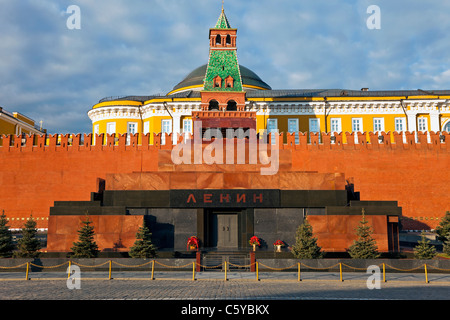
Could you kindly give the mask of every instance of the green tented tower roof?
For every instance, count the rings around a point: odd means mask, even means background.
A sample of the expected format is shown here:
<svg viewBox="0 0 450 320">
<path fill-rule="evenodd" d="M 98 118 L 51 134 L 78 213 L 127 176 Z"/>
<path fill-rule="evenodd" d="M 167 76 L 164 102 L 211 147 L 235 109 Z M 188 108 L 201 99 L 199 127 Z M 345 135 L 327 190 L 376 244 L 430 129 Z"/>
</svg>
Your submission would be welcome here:
<svg viewBox="0 0 450 320">
<path fill-rule="evenodd" d="M 218 20 L 215 26 L 215 29 L 231 29 L 231 27 L 226 16 L 223 7 L 222 10 Z"/>
</svg>

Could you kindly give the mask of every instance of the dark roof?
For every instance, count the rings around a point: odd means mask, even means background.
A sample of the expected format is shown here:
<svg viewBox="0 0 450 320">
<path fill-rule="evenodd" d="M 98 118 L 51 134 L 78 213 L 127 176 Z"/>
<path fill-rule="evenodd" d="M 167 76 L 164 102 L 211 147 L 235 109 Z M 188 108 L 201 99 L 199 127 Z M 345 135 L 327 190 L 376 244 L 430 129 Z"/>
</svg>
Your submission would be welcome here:
<svg viewBox="0 0 450 320">
<path fill-rule="evenodd" d="M 308 97 L 370 97 L 403 96 L 409 96 L 450 95 L 450 90 L 435 90 L 431 91 L 418 89 L 419 90 L 376 90 L 372 91 L 339 89 L 289 89 L 287 90 L 265 90 L 251 91 L 246 94 L 247 98 L 285 98 Z"/>
<path fill-rule="evenodd" d="M 191 86 L 202 85 L 206 74 L 207 64 L 205 64 L 195 69 L 190 73 L 179 83 L 172 89 L 175 90 Z M 255 86 L 270 90 L 272 88 L 268 84 L 263 81 L 258 75 L 249 69 L 244 66 L 240 65 L 240 70 L 242 82 L 244 86 L 247 85 Z"/>
<path fill-rule="evenodd" d="M 376 99 L 376 97 L 394 97 L 427 96 L 433 95 L 440 96 L 450 96 L 450 90 L 423 90 L 419 89 L 415 90 L 380 90 L 368 91 L 358 90 L 336 89 L 284 89 L 279 90 L 251 90 L 246 93 L 246 99 L 259 98 L 287 98 L 318 97 L 372 97 Z M 98 102 L 111 101 L 119 101 L 124 100 L 145 102 L 152 99 L 168 97 L 173 98 L 200 98 L 200 91 L 187 90 L 182 92 L 178 92 L 170 95 L 129 96 L 111 97 L 103 98 Z"/>
</svg>

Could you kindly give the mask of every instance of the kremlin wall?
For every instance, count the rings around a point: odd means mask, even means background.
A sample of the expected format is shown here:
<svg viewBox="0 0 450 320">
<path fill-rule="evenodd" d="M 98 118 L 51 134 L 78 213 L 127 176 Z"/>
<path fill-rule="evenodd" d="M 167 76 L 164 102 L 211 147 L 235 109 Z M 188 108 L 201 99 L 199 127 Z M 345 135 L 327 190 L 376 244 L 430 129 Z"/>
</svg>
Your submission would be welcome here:
<svg viewBox="0 0 450 320">
<path fill-rule="evenodd" d="M 351 185 L 354 192 L 359 192 L 361 201 L 372 200 L 397 201 L 402 210 L 401 222 L 402 230 L 434 229 L 450 206 L 450 195 L 448 186 L 450 161 L 449 134 L 445 132 L 424 134 L 419 133 L 417 144 L 413 133 L 407 133 L 405 143 L 400 133 L 383 133 L 384 142 L 380 142 L 377 134 L 368 133 L 371 143 L 366 143 L 366 133 L 361 133 L 357 145 L 351 134 L 347 133 L 347 143 L 342 143 L 342 134 L 336 134 L 336 141 L 332 144 L 330 135 L 323 134 L 321 141 L 313 134 L 309 143 L 306 134 L 300 133 L 299 143 L 295 144 L 293 135 L 280 133 L 279 158 L 279 172 L 273 176 L 259 176 L 266 181 L 257 187 L 241 173 L 254 171 L 260 164 L 190 164 L 173 165 L 170 154 L 173 144 L 161 145 L 161 134 L 154 134 L 154 144 L 149 144 L 149 134 L 142 136 L 142 143 L 138 145 L 138 134 L 132 136 L 128 145 L 125 133 L 115 140 L 114 135 L 33 135 L 27 136 L 26 141 L 22 141 L 21 136 L 3 136 L 0 148 L 0 210 L 4 210 L 11 228 L 21 228 L 30 215 L 37 220 L 37 228 L 49 228 L 49 211 L 56 201 L 90 201 L 91 193 L 114 187 L 113 182 L 106 180 L 109 174 L 127 174 L 143 172 L 195 172 L 212 171 L 222 173 L 220 188 L 273 188 L 279 186 L 272 184 L 280 175 L 291 172 L 341 173 L 343 178 L 328 187 L 342 189 Z M 197 183 L 196 176 L 179 176 L 184 183 L 176 188 L 190 188 Z M 198 189 L 212 187 L 205 184 Z"/>
</svg>

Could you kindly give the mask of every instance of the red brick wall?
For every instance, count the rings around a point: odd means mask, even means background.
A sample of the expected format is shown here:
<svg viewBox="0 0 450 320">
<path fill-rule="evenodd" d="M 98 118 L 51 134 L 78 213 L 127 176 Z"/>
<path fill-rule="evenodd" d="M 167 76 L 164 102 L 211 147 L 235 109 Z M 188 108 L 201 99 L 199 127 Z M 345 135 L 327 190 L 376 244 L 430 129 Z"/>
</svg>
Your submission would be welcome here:
<svg viewBox="0 0 450 320">
<path fill-rule="evenodd" d="M 10 227 L 22 227 L 24 220 L 32 214 L 34 218 L 38 218 L 38 228 L 47 228 L 49 209 L 55 201 L 74 200 L 89 200 L 91 192 L 97 191 L 99 178 L 106 179 L 108 174 L 147 171 L 207 171 L 226 172 L 259 171 L 260 164 L 240 165 L 236 164 L 220 165 L 174 165 L 170 159 L 171 144 L 160 146 L 160 135 L 155 136 L 155 145 L 149 145 L 149 136 L 143 136 L 142 145 L 138 145 L 138 135 L 131 137 L 131 145 L 125 146 L 126 136 L 120 136 L 118 144 L 114 146 L 114 136 L 107 136 L 103 144 L 103 135 L 96 137 L 97 142 L 93 147 L 90 142 L 92 135 L 76 135 L 70 144 L 68 135 L 61 136 L 61 142 L 57 144 L 58 136 L 49 136 L 49 143 L 45 144 L 45 137 L 28 137 L 26 145 L 22 146 L 19 137 L 3 136 L 3 145 L 0 149 L 0 207 L 10 219 L 9 223 Z M 280 147 L 280 172 L 293 171 L 316 171 L 322 173 L 343 173 L 348 181 L 354 183 L 355 191 L 361 192 L 361 200 L 396 200 L 403 209 L 403 215 L 412 219 L 402 219 L 403 227 L 415 229 L 435 227 L 446 210 L 450 210 L 450 194 L 448 184 L 450 180 L 450 161 L 449 134 L 445 143 L 439 143 L 439 135 L 431 133 L 431 143 L 427 143 L 425 136 L 419 135 L 420 143 L 415 143 L 411 133 L 407 135 L 407 143 L 403 144 L 400 136 L 395 135 L 396 143 L 391 143 L 387 135 L 383 144 L 379 144 L 375 136 L 371 144 L 352 144 L 353 137 L 349 137 L 347 145 L 342 143 L 342 136 L 337 136 L 336 144 L 330 144 L 330 135 L 324 135 L 319 145 L 317 136 L 312 138 L 312 144 L 308 144 L 306 135 L 300 134 L 300 145 L 293 145 L 293 136 L 287 136 L 287 142 Z"/>
</svg>

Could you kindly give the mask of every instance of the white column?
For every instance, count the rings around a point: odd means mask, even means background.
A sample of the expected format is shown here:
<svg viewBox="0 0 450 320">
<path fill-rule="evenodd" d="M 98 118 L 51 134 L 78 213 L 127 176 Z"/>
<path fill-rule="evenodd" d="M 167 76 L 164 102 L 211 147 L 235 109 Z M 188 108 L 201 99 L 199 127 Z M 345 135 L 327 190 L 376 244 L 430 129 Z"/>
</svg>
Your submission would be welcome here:
<svg viewBox="0 0 450 320">
<path fill-rule="evenodd" d="M 172 137 L 172 141 L 174 145 L 177 144 L 178 136 L 180 133 L 181 135 L 181 116 L 179 115 L 173 115 L 173 121 L 172 126 L 173 124 Z"/>
<path fill-rule="evenodd" d="M 435 132 L 439 131 L 439 111 L 437 110 L 430 112 L 430 127 L 429 131 L 433 131 Z"/>
<path fill-rule="evenodd" d="M 408 122 L 408 126 L 407 130 L 411 132 L 415 131 L 417 130 L 416 117 L 416 112 L 412 113 L 411 114 L 408 110 L 406 113 L 407 114 Z"/>
</svg>

